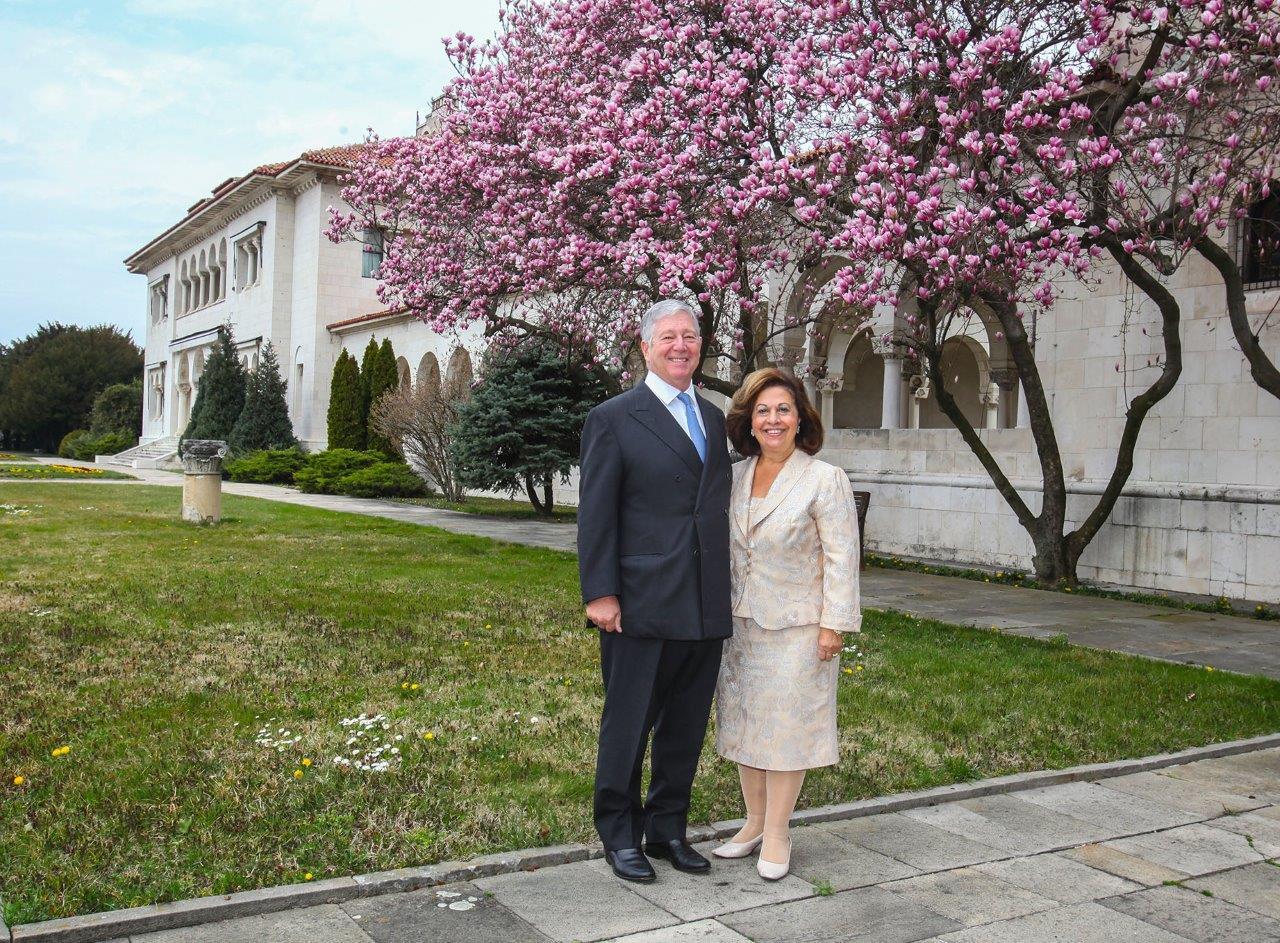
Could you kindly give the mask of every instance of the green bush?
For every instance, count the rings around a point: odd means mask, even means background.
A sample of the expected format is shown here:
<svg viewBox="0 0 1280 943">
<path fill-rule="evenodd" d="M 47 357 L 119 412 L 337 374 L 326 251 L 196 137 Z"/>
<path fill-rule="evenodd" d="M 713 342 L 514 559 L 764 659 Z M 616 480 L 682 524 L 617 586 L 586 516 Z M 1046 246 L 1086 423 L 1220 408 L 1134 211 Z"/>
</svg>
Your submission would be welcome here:
<svg viewBox="0 0 1280 943">
<path fill-rule="evenodd" d="M 295 474 L 307 464 L 307 455 L 297 448 L 290 449 L 262 450 L 250 452 L 240 458 L 227 462 L 225 467 L 231 481 L 239 482 L 278 484 L 294 484 Z"/>
<path fill-rule="evenodd" d="M 56 453 L 62 458 L 78 458 L 78 450 L 82 441 L 90 436 L 89 431 L 82 429 L 78 429 L 68 432 L 61 440 Z"/>
<path fill-rule="evenodd" d="M 305 466 L 295 473 L 294 480 L 301 491 L 308 493 L 335 494 L 339 480 L 357 470 L 385 462 L 385 457 L 379 453 L 337 448 L 309 455 Z"/>
<path fill-rule="evenodd" d="M 112 455 L 133 447 L 138 441 L 136 437 L 123 432 L 114 431 L 95 436 L 90 433 L 76 442 L 75 449 L 73 457 L 85 461 L 93 461 L 96 455 Z"/>
<path fill-rule="evenodd" d="M 390 497 L 420 497 L 429 493 L 424 481 L 403 463 L 386 461 L 357 470 L 346 475 L 335 484 L 337 493 L 349 496 L 367 498 Z"/>
</svg>

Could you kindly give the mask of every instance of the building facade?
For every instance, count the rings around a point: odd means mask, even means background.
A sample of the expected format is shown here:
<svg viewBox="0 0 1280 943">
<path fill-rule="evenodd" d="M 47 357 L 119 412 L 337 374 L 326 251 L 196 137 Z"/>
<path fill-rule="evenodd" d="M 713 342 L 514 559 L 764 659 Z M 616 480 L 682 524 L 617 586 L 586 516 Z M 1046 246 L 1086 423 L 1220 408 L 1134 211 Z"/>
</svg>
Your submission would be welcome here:
<svg viewBox="0 0 1280 943">
<path fill-rule="evenodd" d="M 252 367 L 264 342 L 273 341 L 286 374 L 294 431 L 308 449 L 324 448 L 332 367 L 343 347 L 359 358 L 370 337 L 392 339 L 403 383 L 468 382 L 483 342 L 478 332 L 460 337 L 437 336 L 409 312 L 385 310 L 376 297 L 379 239 L 334 244 L 325 236 L 329 206 L 342 207 L 339 178 L 359 157 L 359 145 L 313 151 L 224 182 L 173 227 L 125 260 L 129 270 L 146 276 L 148 315 L 143 443 L 155 453 L 174 446 L 189 417 L 207 351 L 220 324 L 231 324 L 245 364 Z M 1176 388 L 1150 414 L 1139 440 L 1133 473 L 1117 508 L 1082 558 L 1080 576 L 1123 586 L 1280 603 L 1280 402 L 1255 385 L 1226 322 L 1221 286 L 1213 269 L 1192 256 L 1168 283 L 1182 307 L 1183 374 Z M 872 493 L 866 543 L 877 552 L 1000 568 L 1029 569 L 1032 544 L 972 453 L 939 410 L 932 392 L 883 339 L 901 328 L 902 311 L 886 311 L 850 331 L 792 332 L 779 356 L 803 371 L 829 431 L 823 457 L 847 470 L 856 488 Z M 1129 399 L 1152 380 L 1151 364 L 1161 350 L 1157 312 L 1113 270 L 1105 270 L 1095 284 L 1065 284 L 1063 299 L 1034 325 L 1035 349 L 1052 410 L 1076 520 L 1086 516 L 1109 476 Z M 998 334 L 976 317 L 946 346 L 945 371 L 962 408 L 1033 510 L 1039 503 L 1039 465 L 1020 391 Z M 1245 259 L 1249 308 L 1270 351 L 1280 353 L 1280 275 L 1275 260 Z M 832 301 L 830 282 L 839 260 L 777 285 L 774 310 L 816 316 Z M 557 501 L 576 502 L 576 480 L 557 488 Z M 1243 233 L 1232 236 L 1247 255 Z"/>
<path fill-rule="evenodd" d="M 326 237 L 330 207 L 342 207 L 340 176 L 354 167 L 362 148 L 358 145 L 311 150 L 290 161 L 260 166 L 242 177 L 227 180 L 190 208 L 182 220 L 124 260 L 129 271 L 146 277 L 145 390 L 141 446 L 160 459 L 171 453 L 188 422 L 208 352 L 221 325 L 230 325 L 244 365 L 254 367 L 264 343 L 273 342 L 288 386 L 289 411 L 299 440 L 309 449 L 325 448 L 328 403 L 333 367 L 344 346 L 359 358 L 370 336 L 389 337 L 400 356 L 401 376 L 470 370 L 470 355 L 457 339 L 434 335 L 408 314 L 386 312 L 377 297 L 375 272 L 381 259 L 378 236 L 370 233 L 364 241 L 335 244 Z"/>
</svg>

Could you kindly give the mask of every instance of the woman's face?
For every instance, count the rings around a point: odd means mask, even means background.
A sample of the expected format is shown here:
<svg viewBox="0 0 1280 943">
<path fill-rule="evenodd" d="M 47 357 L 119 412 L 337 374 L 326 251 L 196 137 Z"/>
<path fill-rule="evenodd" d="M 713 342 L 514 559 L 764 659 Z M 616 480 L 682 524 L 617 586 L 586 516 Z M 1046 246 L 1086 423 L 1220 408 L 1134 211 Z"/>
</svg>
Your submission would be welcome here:
<svg viewBox="0 0 1280 943">
<path fill-rule="evenodd" d="M 794 449 L 799 423 L 799 414 L 791 391 L 784 386 L 770 386 L 758 395 L 752 409 L 752 431 L 765 457 L 785 456 Z"/>
</svg>

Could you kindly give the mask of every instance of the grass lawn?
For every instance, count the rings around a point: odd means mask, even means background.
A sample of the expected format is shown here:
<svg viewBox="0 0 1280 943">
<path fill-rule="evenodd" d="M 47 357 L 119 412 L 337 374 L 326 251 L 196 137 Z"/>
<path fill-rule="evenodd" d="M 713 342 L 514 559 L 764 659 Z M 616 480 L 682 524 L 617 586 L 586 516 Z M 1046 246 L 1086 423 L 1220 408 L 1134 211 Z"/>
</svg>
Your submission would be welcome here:
<svg viewBox="0 0 1280 943">
<path fill-rule="evenodd" d="M 525 520 L 552 520 L 559 522 L 571 523 L 576 521 L 576 507 L 557 506 L 553 507 L 553 517 L 549 519 L 538 514 L 529 502 L 522 500 L 475 496 L 468 497 L 465 502 L 452 502 L 442 497 L 434 497 L 395 499 L 406 503 L 435 508 L 458 511 L 483 516 Z"/>
<path fill-rule="evenodd" d="M 37 480 L 62 479 L 132 480 L 134 476 L 96 467 L 79 466 L 56 464 L 0 464 L 0 479 Z"/>
<path fill-rule="evenodd" d="M 0 514 L 0 887 L 7 923 L 15 923 L 275 884 L 468 857 L 493 850 L 591 839 L 590 800 L 600 689 L 594 633 L 582 629 L 573 557 L 386 521 L 225 495 L 221 526 L 184 526 L 173 488 L 0 484 L 0 503 L 30 508 L 30 514 Z M 1280 730 L 1280 683 L 870 612 L 860 644 L 864 669 L 841 677 L 842 764 L 812 775 L 800 801 L 815 805 L 1005 773 L 1141 755 Z M 704 822 L 740 814 L 735 768 L 705 752 L 691 821 Z"/>
</svg>

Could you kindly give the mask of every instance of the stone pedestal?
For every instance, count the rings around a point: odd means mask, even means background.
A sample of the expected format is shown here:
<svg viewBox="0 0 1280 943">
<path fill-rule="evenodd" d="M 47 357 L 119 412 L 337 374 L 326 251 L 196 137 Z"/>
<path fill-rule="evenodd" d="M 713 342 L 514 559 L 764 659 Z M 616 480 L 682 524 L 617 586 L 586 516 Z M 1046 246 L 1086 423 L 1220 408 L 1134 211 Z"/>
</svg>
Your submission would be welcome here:
<svg viewBox="0 0 1280 943">
<path fill-rule="evenodd" d="M 185 521 L 201 524 L 217 523 L 220 519 L 222 462 L 227 452 L 227 443 L 220 440 L 187 440 L 182 445 L 181 458 L 184 470 L 182 501 L 182 516 Z"/>
</svg>

